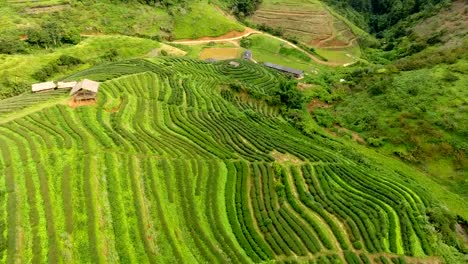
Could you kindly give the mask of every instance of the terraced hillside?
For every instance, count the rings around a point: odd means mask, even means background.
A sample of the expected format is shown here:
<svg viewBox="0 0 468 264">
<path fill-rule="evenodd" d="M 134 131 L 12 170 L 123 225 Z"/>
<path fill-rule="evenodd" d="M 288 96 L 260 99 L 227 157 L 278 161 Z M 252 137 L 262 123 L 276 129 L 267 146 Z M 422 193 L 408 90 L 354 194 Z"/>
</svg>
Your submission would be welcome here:
<svg viewBox="0 0 468 264">
<path fill-rule="evenodd" d="M 237 69 L 224 62 L 212 64 L 186 59 L 156 59 L 152 61 L 134 60 L 99 66 L 76 74 L 69 79 L 88 78 L 102 81 L 97 105 L 73 109 L 63 104 L 67 95 L 52 93 L 46 101 L 45 94 L 14 98 L 0 102 L 15 105 L 15 112 L 0 109 L 0 221 L 0 263 L 118 263 L 247 263 L 274 260 L 280 262 L 296 261 L 314 263 L 391 263 L 436 263 L 433 232 L 424 217 L 426 209 L 434 204 L 424 191 L 409 182 L 404 182 L 398 173 L 370 164 L 340 144 L 320 136 L 306 137 L 282 118 L 277 109 L 252 99 L 247 100 L 225 87 L 225 83 L 238 79 L 252 93 L 268 94 L 275 89 L 281 76 L 257 65 L 243 61 Z M 31 100 L 48 103 L 42 109 L 30 110 Z"/>
<path fill-rule="evenodd" d="M 356 36 L 344 21 L 334 16 L 321 2 L 314 0 L 265 0 L 260 6 L 251 19 L 255 23 L 260 25 L 263 24 L 273 28 L 280 28 L 284 30 L 284 35 L 290 37 L 295 37 L 300 41 L 316 47 L 324 47 L 343 48 L 355 44 Z"/>
</svg>

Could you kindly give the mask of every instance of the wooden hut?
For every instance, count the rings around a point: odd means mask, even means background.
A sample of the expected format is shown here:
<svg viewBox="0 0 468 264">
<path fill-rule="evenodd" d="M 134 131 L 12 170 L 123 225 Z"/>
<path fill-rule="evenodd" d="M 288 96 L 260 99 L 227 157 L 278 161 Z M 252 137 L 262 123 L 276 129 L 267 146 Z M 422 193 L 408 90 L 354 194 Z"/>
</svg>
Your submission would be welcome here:
<svg viewBox="0 0 468 264">
<path fill-rule="evenodd" d="M 70 93 L 71 96 L 74 96 L 74 100 L 77 101 L 95 100 L 96 99 L 99 87 L 99 82 L 91 81 L 93 80 L 84 79 L 76 84 L 73 88 Z"/>
<path fill-rule="evenodd" d="M 237 62 L 235 61 L 231 61 L 230 60 L 229 65 L 236 68 L 240 66 L 241 65 Z"/>
</svg>

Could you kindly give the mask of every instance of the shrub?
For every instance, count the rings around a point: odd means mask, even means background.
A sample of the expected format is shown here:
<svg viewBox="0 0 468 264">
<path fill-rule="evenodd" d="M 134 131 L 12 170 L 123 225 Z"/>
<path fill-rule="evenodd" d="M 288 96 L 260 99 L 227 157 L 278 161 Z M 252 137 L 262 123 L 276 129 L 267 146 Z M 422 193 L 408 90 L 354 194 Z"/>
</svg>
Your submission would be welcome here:
<svg viewBox="0 0 468 264">
<path fill-rule="evenodd" d="M 83 61 L 78 58 L 72 56 L 66 55 L 61 55 L 57 61 L 57 65 L 62 66 L 71 66 L 78 65 L 83 63 Z"/>
<path fill-rule="evenodd" d="M 314 110 L 313 115 L 319 125 L 323 126 L 328 128 L 332 126 L 335 121 L 333 116 L 326 110 L 318 108 L 319 109 Z"/>
<path fill-rule="evenodd" d="M 381 137 L 376 138 L 371 137 L 367 138 L 367 142 L 372 146 L 375 147 L 379 147 L 383 145 L 384 143 L 384 139 L 385 138 Z"/>
<path fill-rule="evenodd" d="M 443 74 L 442 79 L 443 80 L 449 82 L 454 82 L 460 79 L 459 78 L 459 77 L 451 72 L 449 71 L 447 71 Z"/>
<path fill-rule="evenodd" d="M 252 44 L 252 40 L 248 38 L 243 37 L 240 41 L 240 46 L 247 49 L 250 48 L 251 48 Z"/>
<path fill-rule="evenodd" d="M 11 54 L 23 52 L 26 50 L 26 46 L 23 41 L 19 40 L 19 38 L 18 37 L 14 35 L 10 35 L 3 32 L 0 32 L 0 54 Z"/>
</svg>

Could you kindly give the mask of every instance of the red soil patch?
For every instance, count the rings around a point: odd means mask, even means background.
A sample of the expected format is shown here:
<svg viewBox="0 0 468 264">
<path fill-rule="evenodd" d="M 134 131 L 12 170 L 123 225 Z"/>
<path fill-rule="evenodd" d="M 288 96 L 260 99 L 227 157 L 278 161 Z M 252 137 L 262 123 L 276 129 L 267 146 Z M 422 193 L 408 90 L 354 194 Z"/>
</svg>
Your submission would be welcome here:
<svg viewBox="0 0 468 264">
<path fill-rule="evenodd" d="M 311 112 L 316 108 L 329 108 L 330 106 L 330 105 L 326 103 L 315 98 L 307 105 L 307 109 L 310 113 Z"/>
<path fill-rule="evenodd" d="M 104 110 L 110 113 L 114 113 L 120 110 L 120 108 L 122 104 L 122 99 L 120 99 L 120 101 L 119 105 L 113 108 L 109 109 L 106 109 Z"/>
<path fill-rule="evenodd" d="M 313 87 L 313 85 L 311 84 L 302 83 L 298 83 L 298 89 L 301 91 L 303 91 Z"/>
<path fill-rule="evenodd" d="M 97 104 L 96 100 L 77 101 L 76 101 L 73 98 L 69 100 L 68 105 L 69 107 L 74 108 L 80 107 L 83 106 L 95 106 Z"/>
</svg>

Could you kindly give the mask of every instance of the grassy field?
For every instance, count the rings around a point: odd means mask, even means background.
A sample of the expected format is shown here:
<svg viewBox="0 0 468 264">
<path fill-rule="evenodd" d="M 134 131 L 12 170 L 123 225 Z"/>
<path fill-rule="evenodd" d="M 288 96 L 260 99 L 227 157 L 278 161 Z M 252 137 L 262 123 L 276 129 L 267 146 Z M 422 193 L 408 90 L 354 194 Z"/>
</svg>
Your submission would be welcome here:
<svg viewBox="0 0 468 264">
<path fill-rule="evenodd" d="M 119 1 L 100 1 L 84 2 L 71 0 L 63 9 L 33 14 L 28 13 L 29 9 L 40 4 L 40 2 L 26 4 L 22 2 L 5 1 L 0 3 L 0 13 L 2 17 L 1 26 L 1 31 L 14 31 L 23 35 L 28 27 L 36 27 L 47 21 L 53 21 L 68 29 L 72 28 L 84 33 L 118 34 L 134 36 L 140 36 L 179 39 L 196 38 L 210 36 L 219 36 L 235 30 L 242 31 L 243 27 L 233 19 L 225 16 L 213 5 L 209 4 L 206 0 L 189 3 L 186 8 L 178 8 L 170 12 L 164 9 L 136 3 L 123 3 Z M 47 1 L 52 5 L 61 5 L 63 1 Z"/>
<path fill-rule="evenodd" d="M 374 154 L 354 150 L 344 143 L 315 135 L 307 137 L 285 120 L 278 109 L 248 95 L 272 96 L 280 90 L 281 75 L 253 63 L 242 60 L 240 67 L 230 67 L 227 62 L 208 63 L 186 58 L 154 58 L 150 60 L 132 60 L 97 66 L 71 75 L 69 79 L 91 78 L 102 82 L 96 105 L 73 109 L 63 104 L 66 94 L 54 92 L 15 97 L 0 102 L 0 163 L 0 171 L 4 176 L 0 182 L 0 262 L 137 263 L 242 263 L 284 261 L 331 263 L 388 263 L 440 263 L 440 242 L 428 221 L 423 221 L 426 211 L 440 205 L 430 192 L 413 183 L 413 169 L 400 166 L 398 160 L 390 160 L 390 167 L 373 159 Z M 240 82 L 246 90 L 240 93 L 227 89 L 226 83 Z M 400 172 L 402 168 L 409 171 L 407 180 Z M 459 204 L 459 210 L 466 212 L 466 205 Z"/>
<path fill-rule="evenodd" d="M 243 31 L 244 27 L 235 20 L 231 20 L 212 5 L 208 4 L 205 0 L 200 2 L 196 2 L 190 5 L 190 11 L 185 14 L 176 15 L 174 18 L 174 35 L 175 39 L 194 39 L 202 37 L 216 37 L 232 31 Z"/>
<path fill-rule="evenodd" d="M 106 60 L 102 57 L 112 49 L 117 53 L 116 59 L 120 59 L 138 57 L 144 56 L 151 51 L 160 47 L 160 43 L 152 40 L 123 36 L 95 36 L 93 37 L 88 37 L 77 45 L 54 49 L 55 50 L 39 50 L 29 54 L 5 55 L 0 55 L 0 76 L 2 76 L 2 82 L 9 80 L 13 82 L 20 82 L 31 83 L 37 81 L 31 76 L 36 72 L 57 59 L 62 55 L 70 55 L 81 59 L 85 63 L 72 68 L 57 73 L 50 79 L 59 78 L 79 69 L 83 69 Z"/>
<path fill-rule="evenodd" d="M 352 63 L 356 61 L 361 55 L 361 51 L 359 47 L 360 46 L 353 46 L 346 48 L 334 49 L 316 48 L 315 51 L 321 56 L 327 59 L 328 61 L 343 64 Z"/>
<path fill-rule="evenodd" d="M 201 52 L 199 56 L 199 59 L 203 60 L 211 58 L 218 60 L 220 60 L 235 59 L 240 57 L 240 48 L 204 48 Z"/>
<path fill-rule="evenodd" d="M 252 47 L 250 48 L 253 52 L 254 59 L 258 62 L 270 62 L 286 66 L 303 70 L 309 73 L 313 72 L 322 66 L 313 62 L 307 55 L 302 52 L 295 49 L 285 44 L 281 41 L 273 38 L 266 35 L 253 35 L 248 38 L 252 41 Z"/>
</svg>

